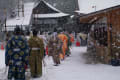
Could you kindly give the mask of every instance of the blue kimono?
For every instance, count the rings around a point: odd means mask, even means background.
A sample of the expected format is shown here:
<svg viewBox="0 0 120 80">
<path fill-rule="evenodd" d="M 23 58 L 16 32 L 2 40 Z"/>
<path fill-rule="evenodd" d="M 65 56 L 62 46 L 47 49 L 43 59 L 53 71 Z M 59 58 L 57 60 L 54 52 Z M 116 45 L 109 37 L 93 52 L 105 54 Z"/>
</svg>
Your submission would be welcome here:
<svg viewBox="0 0 120 80">
<path fill-rule="evenodd" d="M 9 66 L 8 76 L 8 80 L 12 80 L 12 78 L 15 78 L 15 80 L 25 80 L 25 68 L 23 68 L 27 65 L 28 65 L 29 50 L 28 45 L 24 37 L 20 36 L 13 36 L 8 42 L 6 47 L 5 58 L 5 63 L 8 67 Z"/>
</svg>

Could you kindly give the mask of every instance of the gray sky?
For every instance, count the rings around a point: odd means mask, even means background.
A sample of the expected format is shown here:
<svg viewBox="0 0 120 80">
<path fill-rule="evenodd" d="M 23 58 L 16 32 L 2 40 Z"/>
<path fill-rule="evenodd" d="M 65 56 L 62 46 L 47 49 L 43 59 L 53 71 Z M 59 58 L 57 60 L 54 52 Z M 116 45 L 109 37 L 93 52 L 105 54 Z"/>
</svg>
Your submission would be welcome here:
<svg viewBox="0 0 120 80">
<path fill-rule="evenodd" d="M 92 8 L 92 6 L 96 6 L 96 9 L 97 10 L 99 10 L 107 8 L 118 5 L 120 5 L 120 0 L 78 0 L 79 2 L 79 6 L 81 14 L 82 13 L 87 13 L 94 12 L 95 10 L 95 8 Z"/>
</svg>

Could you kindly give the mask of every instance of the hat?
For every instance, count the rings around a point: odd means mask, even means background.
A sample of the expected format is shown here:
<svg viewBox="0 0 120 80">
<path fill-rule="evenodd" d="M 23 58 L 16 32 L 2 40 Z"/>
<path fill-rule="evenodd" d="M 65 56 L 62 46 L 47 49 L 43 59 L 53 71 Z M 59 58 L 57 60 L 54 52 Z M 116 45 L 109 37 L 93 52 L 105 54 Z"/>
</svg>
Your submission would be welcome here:
<svg viewBox="0 0 120 80">
<path fill-rule="evenodd" d="M 55 27 L 53 32 L 57 32 L 57 29 Z"/>
<path fill-rule="evenodd" d="M 38 32 L 36 29 L 33 29 L 33 36 L 37 36 Z"/>
<path fill-rule="evenodd" d="M 20 34 L 21 30 L 19 26 L 16 26 L 15 30 L 14 28 L 14 32 L 16 35 Z"/>
</svg>

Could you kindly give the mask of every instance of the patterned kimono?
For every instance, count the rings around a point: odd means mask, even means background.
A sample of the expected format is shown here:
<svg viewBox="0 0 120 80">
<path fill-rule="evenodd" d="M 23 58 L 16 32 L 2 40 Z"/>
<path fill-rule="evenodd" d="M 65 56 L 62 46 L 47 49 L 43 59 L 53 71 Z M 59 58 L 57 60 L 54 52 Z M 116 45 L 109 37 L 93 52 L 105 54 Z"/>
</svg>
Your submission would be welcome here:
<svg viewBox="0 0 120 80">
<path fill-rule="evenodd" d="M 12 78 L 15 78 L 15 80 L 25 80 L 25 68 L 24 68 L 27 64 L 28 66 L 28 59 L 29 53 L 29 49 L 26 41 L 25 38 L 19 35 L 20 36 L 13 36 L 8 42 L 6 47 L 5 58 L 5 64 L 9 66 L 8 77 L 9 80 L 12 80 Z"/>
<path fill-rule="evenodd" d="M 30 55 L 29 60 L 31 72 L 32 77 L 41 77 L 42 75 L 42 62 L 44 55 L 44 47 L 43 40 L 41 38 L 37 37 L 31 37 L 28 42 L 29 43 L 30 51 Z"/>
<path fill-rule="evenodd" d="M 59 56 L 62 51 L 62 43 L 60 39 L 56 37 L 56 38 L 55 40 L 52 36 L 48 43 L 48 55 L 51 56 L 52 56 L 53 60 L 55 64 L 55 65 L 60 64 L 60 60 Z"/>
</svg>

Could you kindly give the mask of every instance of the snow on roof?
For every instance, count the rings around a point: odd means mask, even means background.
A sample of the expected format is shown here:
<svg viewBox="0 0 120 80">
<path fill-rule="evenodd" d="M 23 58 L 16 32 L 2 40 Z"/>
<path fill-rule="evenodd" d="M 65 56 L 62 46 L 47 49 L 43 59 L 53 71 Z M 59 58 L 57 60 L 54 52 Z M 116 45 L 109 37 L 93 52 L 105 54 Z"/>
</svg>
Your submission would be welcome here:
<svg viewBox="0 0 120 80">
<path fill-rule="evenodd" d="M 70 15 L 69 14 L 61 13 L 52 13 L 48 14 L 35 14 L 35 16 L 33 17 L 38 18 L 56 18 L 66 16 Z"/>
<path fill-rule="evenodd" d="M 6 22 L 6 24 L 9 28 L 9 26 L 22 25 L 29 25 L 30 23 L 32 12 L 34 5 L 34 3 L 30 2 L 32 3 L 25 3 L 24 6 L 24 17 L 20 16 L 22 17 L 17 17 L 10 19 L 9 18 Z"/>
<path fill-rule="evenodd" d="M 60 13 L 55 13 L 43 14 L 35 14 L 35 18 L 56 18 L 66 16 L 70 15 L 65 13 L 64 13 L 54 7 L 45 1 L 42 0 L 47 6 L 56 11 Z M 39 5 L 39 3 L 34 7 L 34 8 Z M 41 1 L 40 0 L 40 2 L 41 2 Z"/>
<path fill-rule="evenodd" d="M 51 5 L 45 1 L 44 1 L 46 4 L 48 6 L 52 9 L 58 12 L 62 12 L 61 11 Z"/>
<path fill-rule="evenodd" d="M 57 9 L 45 1 L 41 0 L 38 4 L 37 2 L 35 6 L 34 7 L 34 8 L 38 6 L 40 2 L 44 2 L 47 6 L 54 10 L 58 12 L 62 12 L 61 11 Z"/>
</svg>

